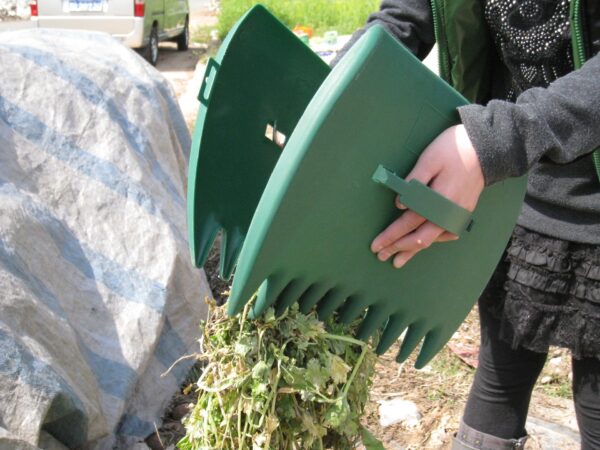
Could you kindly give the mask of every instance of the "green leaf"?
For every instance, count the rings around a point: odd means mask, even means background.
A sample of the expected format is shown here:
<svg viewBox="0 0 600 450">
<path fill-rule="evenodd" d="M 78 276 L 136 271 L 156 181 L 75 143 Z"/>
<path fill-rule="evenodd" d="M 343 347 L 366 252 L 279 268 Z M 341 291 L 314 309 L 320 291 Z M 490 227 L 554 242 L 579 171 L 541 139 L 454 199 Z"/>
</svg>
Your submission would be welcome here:
<svg viewBox="0 0 600 450">
<path fill-rule="evenodd" d="M 349 415 L 349 407 L 348 403 L 345 398 L 341 398 L 334 404 L 329 407 L 325 415 L 325 419 L 327 424 L 336 429 L 340 428 L 346 421 Z"/>
<path fill-rule="evenodd" d="M 291 367 L 283 372 L 283 376 L 284 380 L 289 386 L 300 390 L 302 389 L 306 389 L 310 387 L 311 381 L 307 378 L 306 373 L 306 369 L 302 369 L 297 367 Z"/>
<path fill-rule="evenodd" d="M 322 322 L 319 321 L 313 313 L 307 316 L 303 316 L 299 314 L 296 319 L 298 331 L 304 339 L 311 339 L 316 337 L 325 333 L 325 330 Z"/>
<path fill-rule="evenodd" d="M 268 387 L 267 383 L 260 382 L 253 385 L 252 390 L 252 395 L 256 397 L 256 396 L 265 395 L 268 391 L 269 385 Z"/>
<path fill-rule="evenodd" d="M 337 355 L 333 355 L 330 359 L 329 364 L 329 370 L 331 377 L 336 384 L 344 384 L 347 380 L 347 376 L 351 369 L 349 365 L 345 363 L 343 359 Z"/>
<path fill-rule="evenodd" d="M 292 322 L 289 320 L 284 320 L 279 323 L 279 324 L 278 328 L 283 338 L 288 338 L 292 336 L 292 332 L 293 328 Z"/>
<path fill-rule="evenodd" d="M 265 323 L 272 323 L 276 321 L 275 311 L 274 308 L 270 307 L 264 312 L 264 315 L 262 319 Z"/>
<path fill-rule="evenodd" d="M 306 376 L 309 382 L 313 384 L 315 387 L 319 388 L 323 387 L 330 377 L 325 368 L 321 366 L 320 362 L 317 358 L 313 358 L 309 360 L 307 365 Z"/>
<path fill-rule="evenodd" d="M 304 429 L 312 436 L 318 438 L 325 436 L 327 432 L 326 428 L 314 422 L 314 418 L 311 415 L 304 413 L 301 418 Z"/>
<path fill-rule="evenodd" d="M 367 428 L 361 426 L 360 429 L 361 439 L 364 446 L 366 450 L 385 450 L 383 444 L 371 434 Z"/>
<path fill-rule="evenodd" d="M 252 372 L 252 377 L 253 379 L 262 380 L 267 380 L 270 372 L 270 368 L 268 364 L 264 361 L 260 361 L 253 367 Z"/>
<path fill-rule="evenodd" d="M 294 402 L 291 395 L 285 395 L 278 401 L 276 409 L 278 413 L 281 417 L 286 419 L 290 419 L 295 418 L 296 414 L 294 406 Z"/>
<path fill-rule="evenodd" d="M 244 356 L 248 354 L 254 349 L 255 345 L 255 344 L 250 337 L 246 336 L 241 339 L 235 344 L 234 349 L 235 353 L 238 355 Z"/>
</svg>

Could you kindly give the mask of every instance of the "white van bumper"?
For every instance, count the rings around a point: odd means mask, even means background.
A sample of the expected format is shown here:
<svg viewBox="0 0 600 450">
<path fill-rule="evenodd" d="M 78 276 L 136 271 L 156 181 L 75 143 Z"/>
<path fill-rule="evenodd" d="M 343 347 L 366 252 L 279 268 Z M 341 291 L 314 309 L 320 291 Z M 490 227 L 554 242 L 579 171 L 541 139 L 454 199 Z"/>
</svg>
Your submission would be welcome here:
<svg viewBox="0 0 600 450">
<path fill-rule="evenodd" d="M 39 16 L 30 18 L 36 27 L 47 28 L 80 29 L 84 30 L 106 32 L 123 42 L 127 46 L 133 48 L 138 48 L 143 47 L 146 43 L 144 37 L 144 17 L 97 16 L 80 17 L 56 16 Z"/>
</svg>

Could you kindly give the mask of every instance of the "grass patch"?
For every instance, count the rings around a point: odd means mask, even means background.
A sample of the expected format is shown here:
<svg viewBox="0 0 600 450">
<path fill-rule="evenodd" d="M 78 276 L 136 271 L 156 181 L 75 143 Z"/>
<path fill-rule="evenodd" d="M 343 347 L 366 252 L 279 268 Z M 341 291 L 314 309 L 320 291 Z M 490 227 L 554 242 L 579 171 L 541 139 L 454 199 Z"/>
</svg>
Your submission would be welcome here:
<svg viewBox="0 0 600 450">
<path fill-rule="evenodd" d="M 569 399 L 573 399 L 571 383 L 568 379 L 557 378 L 548 383 L 542 384 L 538 383 L 537 389 L 546 394 L 547 395 L 560 398 Z"/>
<path fill-rule="evenodd" d="M 554 397 L 569 399 L 573 399 L 572 388 L 572 383 L 570 379 L 571 371 L 571 358 L 568 350 L 551 347 L 549 354 L 543 369 L 536 383 L 535 390 L 540 391 L 545 394 Z"/>
<path fill-rule="evenodd" d="M 434 371 L 445 377 L 466 379 L 470 383 L 476 370 L 464 363 L 445 346 L 431 361 L 431 366 Z"/>
<path fill-rule="evenodd" d="M 211 42 L 211 31 L 215 28 L 210 26 L 197 26 L 192 29 L 191 36 L 191 41 L 200 44 L 205 44 Z"/>
<path fill-rule="evenodd" d="M 379 0 L 262 0 L 260 3 L 266 7 L 281 21 L 291 28 L 299 24 L 312 27 L 318 34 L 328 30 L 336 30 L 340 33 L 345 34 L 351 33 L 364 24 L 368 15 L 378 9 Z M 248 0 L 221 0 L 221 10 L 218 28 L 220 37 L 223 38 L 239 18 L 252 6 L 259 2 Z"/>
<path fill-rule="evenodd" d="M 198 55 L 200 63 L 206 63 L 209 57 L 215 57 L 219 48 L 220 42 L 216 41 L 213 41 L 211 34 L 215 27 L 213 26 L 196 26 L 191 31 L 191 42 L 197 44 L 201 44 L 194 50 Z"/>
</svg>

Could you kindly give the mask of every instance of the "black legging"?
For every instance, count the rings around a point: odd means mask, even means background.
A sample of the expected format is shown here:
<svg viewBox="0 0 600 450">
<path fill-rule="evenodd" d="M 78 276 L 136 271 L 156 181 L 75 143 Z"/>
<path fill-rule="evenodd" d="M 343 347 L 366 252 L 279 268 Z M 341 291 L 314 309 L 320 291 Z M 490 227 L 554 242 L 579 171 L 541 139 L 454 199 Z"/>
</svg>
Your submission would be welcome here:
<svg viewBox="0 0 600 450">
<path fill-rule="evenodd" d="M 525 424 L 532 390 L 545 362 L 547 354 L 537 353 L 520 348 L 514 350 L 507 344 L 499 339 L 499 321 L 491 316 L 484 308 L 480 308 L 481 328 L 481 344 L 478 367 L 468 400 L 463 419 L 465 424 L 478 431 L 505 439 L 518 439 L 525 435 Z M 586 358 L 578 360 L 572 359 L 573 371 L 573 389 L 576 414 L 582 441 L 582 450 L 600 450 L 600 360 L 593 358 Z"/>
</svg>

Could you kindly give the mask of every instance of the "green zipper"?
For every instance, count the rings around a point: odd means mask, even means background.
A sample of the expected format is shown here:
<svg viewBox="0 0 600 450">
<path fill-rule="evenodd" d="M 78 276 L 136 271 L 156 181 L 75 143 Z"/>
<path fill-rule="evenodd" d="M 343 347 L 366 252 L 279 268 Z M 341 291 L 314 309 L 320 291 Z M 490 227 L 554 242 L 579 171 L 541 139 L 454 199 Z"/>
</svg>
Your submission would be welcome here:
<svg viewBox="0 0 600 450">
<path fill-rule="evenodd" d="M 442 33 L 443 27 L 442 28 L 443 14 L 443 6 L 437 3 L 438 0 L 431 0 L 431 5 L 435 39 L 438 46 L 438 65 L 441 78 L 452 85 L 451 74 L 449 59 L 448 48 L 446 40 Z"/>
<path fill-rule="evenodd" d="M 583 40 L 583 29 L 581 9 L 581 0 L 571 0 L 570 11 L 570 16 L 572 36 L 572 46 L 574 65 L 574 69 L 579 69 L 584 64 L 586 59 L 585 48 Z M 599 180 L 600 182 L 600 148 L 594 151 L 592 157 L 594 165 Z"/>
<path fill-rule="evenodd" d="M 586 57 L 583 39 L 581 9 L 581 0 L 571 0 L 570 10 L 570 14 L 572 42 L 572 47 L 575 69 L 579 69 L 584 64 Z"/>
</svg>

